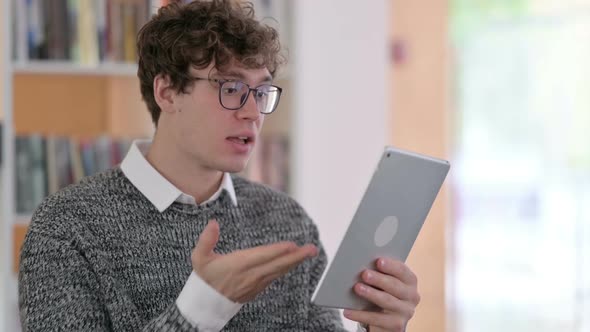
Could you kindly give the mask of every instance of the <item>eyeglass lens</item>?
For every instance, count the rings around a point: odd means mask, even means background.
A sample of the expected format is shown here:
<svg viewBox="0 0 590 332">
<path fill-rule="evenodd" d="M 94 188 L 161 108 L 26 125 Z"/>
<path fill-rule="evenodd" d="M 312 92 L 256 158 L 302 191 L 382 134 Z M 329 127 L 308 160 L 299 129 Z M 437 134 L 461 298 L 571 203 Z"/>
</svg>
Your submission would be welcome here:
<svg viewBox="0 0 590 332">
<path fill-rule="evenodd" d="M 227 81 L 222 84 L 220 92 L 221 105 L 229 109 L 239 109 L 245 104 L 251 90 L 250 90 L 249 86 L 242 82 L 238 81 Z M 257 106 L 259 112 L 266 114 L 273 112 L 278 103 L 280 95 L 279 89 L 275 86 L 264 84 L 252 90 Z"/>
</svg>

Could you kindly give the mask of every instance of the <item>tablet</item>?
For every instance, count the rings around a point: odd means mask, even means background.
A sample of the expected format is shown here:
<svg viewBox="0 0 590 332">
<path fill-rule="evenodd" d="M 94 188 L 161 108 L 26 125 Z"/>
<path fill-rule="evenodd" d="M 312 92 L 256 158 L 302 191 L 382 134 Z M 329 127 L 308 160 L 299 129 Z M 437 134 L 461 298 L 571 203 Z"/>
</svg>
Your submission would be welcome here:
<svg viewBox="0 0 590 332">
<path fill-rule="evenodd" d="M 356 282 L 360 281 L 360 273 L 367 268 L 375 269 L 375 260 L 380 257 L 389 257 L 405 262 L 410 251 L 450 168 L 448 161 L 390 147 L 386 147 L 358 208 L 340 244 L 336 254 L 326 269 L 312 297 L 312 302 L 317 305 L 338 308 L 361 310 L 370 310 L 375 309 L 371 303 L 355 294 L 352 288 Z"/>
</svg>

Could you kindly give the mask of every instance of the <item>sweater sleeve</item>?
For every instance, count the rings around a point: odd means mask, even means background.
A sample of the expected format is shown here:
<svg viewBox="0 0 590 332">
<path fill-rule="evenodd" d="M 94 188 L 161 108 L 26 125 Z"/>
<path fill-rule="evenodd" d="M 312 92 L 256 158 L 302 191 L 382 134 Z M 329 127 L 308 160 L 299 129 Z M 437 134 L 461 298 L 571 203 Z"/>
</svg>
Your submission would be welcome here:
<svg viewBox="0 0 590 332">
<path fill-rule="evenodd" d="M 21 253 L 19 276 L 19 306 L 22 329 L 26 332 L 47 331 L 112 331 L 113 329 L 107 310 L 100 298 L 99 285 L 95 275 L 84 255 L 75 248 L 73 240 L 53 228 L 52 233 L 44 229 L 39 230 L 32 226 L 26 237 Z M 145 325 L 134 328 L 132 321 L 129 326 L 132 330 L 155 331 L 198 331 L 182 315 L 174 303 L 157 317 Z"/>
</svg>

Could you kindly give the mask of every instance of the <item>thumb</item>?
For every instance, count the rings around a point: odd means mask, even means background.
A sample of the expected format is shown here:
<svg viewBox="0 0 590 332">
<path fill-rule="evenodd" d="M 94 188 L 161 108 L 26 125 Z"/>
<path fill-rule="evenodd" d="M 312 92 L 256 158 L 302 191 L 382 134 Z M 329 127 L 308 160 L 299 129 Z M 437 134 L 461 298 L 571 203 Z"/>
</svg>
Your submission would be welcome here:
<svg viewBox="0 0 590 332">
<path fill-rule="evenodd" d="M 219 229 L 219 225 L 216 220 L 210 220 L 209 222 L 198 238 L 198 241 L 195 248 L 195 252 L 198 256 L 202 257 L 206 257 L 210 255 L 218 242 L 220 230 Z"/>
</svg>

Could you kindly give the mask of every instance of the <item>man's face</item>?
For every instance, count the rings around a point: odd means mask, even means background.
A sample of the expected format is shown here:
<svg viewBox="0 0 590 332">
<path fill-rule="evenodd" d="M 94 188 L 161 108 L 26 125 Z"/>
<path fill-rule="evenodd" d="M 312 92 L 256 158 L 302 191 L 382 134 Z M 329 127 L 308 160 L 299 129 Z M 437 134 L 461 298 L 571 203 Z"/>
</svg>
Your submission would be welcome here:
<svg viewBox="0 0 590 332">
<path fill-rule="evenodd" d="M 244 169 L 256 143 L 265 117 L 258 111 L 253 92 L 251 92 L 245 104 L 240 109 L 234 110 L 225 109 L 220 103 L 219 94 L 219 83 L 203 80 L 197 80 L 187 90 L 186 94 L 179 93 L 174 95 L 176 111 L 171 114 L 172 134 L 177 148 L 183 157 L 192 164 L 196 163 L 202 168 L 227 172 L 238 172 Z M 241 81 L 254 88 L 262 84 L 270 84 L 272 77 L 267 69 L 248 69 L 233 65 L 221 72 L 211 66 L 201 70 L 191 69 L 190 74 L 194 77 Z"/>
</svg>

